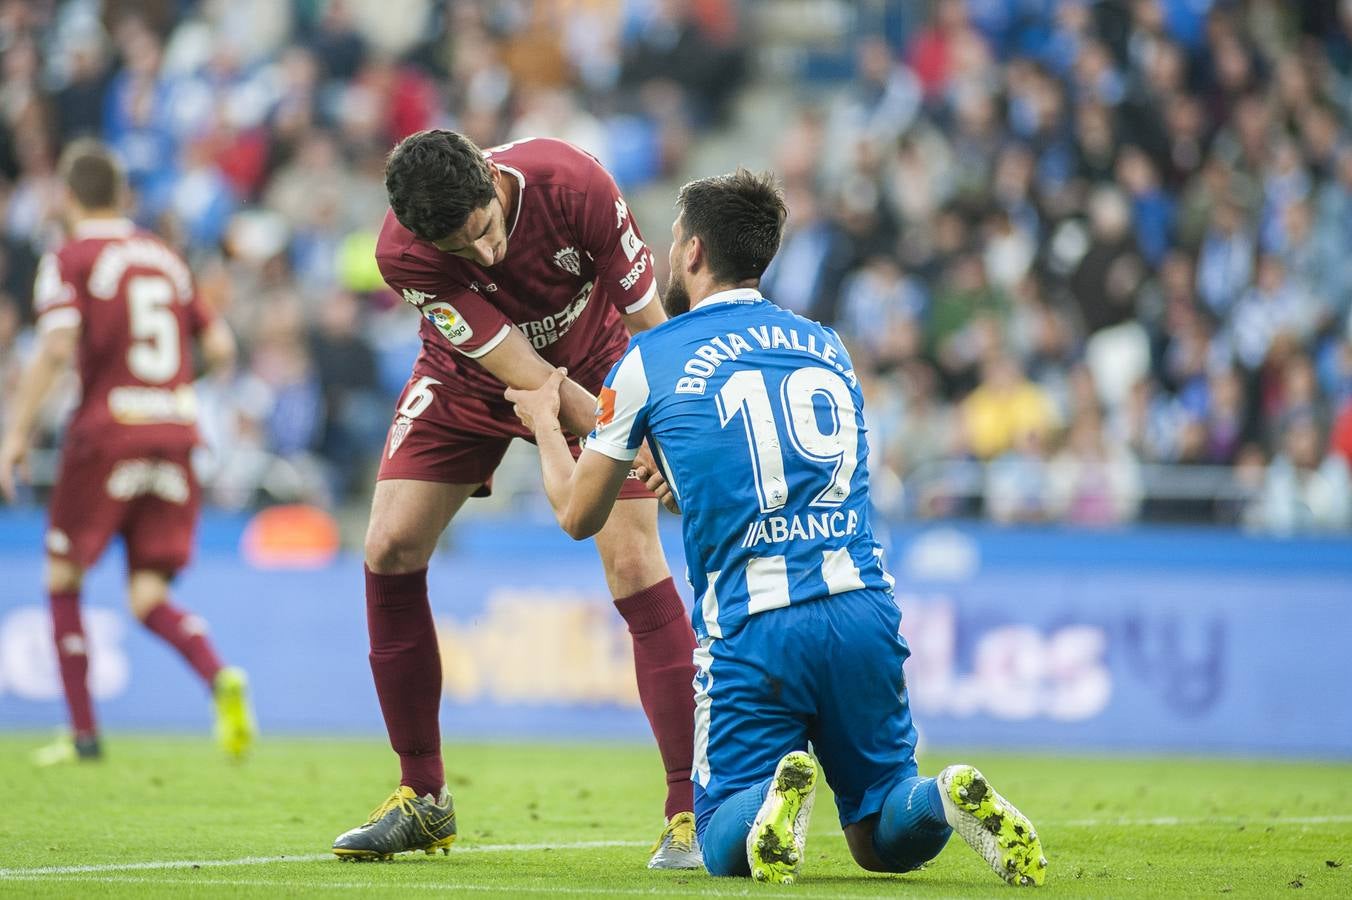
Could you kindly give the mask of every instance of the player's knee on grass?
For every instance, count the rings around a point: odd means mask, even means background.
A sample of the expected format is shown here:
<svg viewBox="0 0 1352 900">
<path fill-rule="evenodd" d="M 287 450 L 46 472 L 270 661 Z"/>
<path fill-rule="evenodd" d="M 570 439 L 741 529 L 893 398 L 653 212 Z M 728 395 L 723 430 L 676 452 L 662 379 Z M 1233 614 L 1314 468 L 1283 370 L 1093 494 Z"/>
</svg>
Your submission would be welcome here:
<svg viewBox="0 0 1352 900">
<path fill-rule="evenodd" d="M 868 820 L 845 827 L 844 832 L 849 850 L 856 864 L 866 871 L 884 873 L 902 873 L 915 870 L 939 854 L 948 840 L 949 833 L 917 833 L 909 835 L 903 840 L 886 849 L 886 855 L 876 842 L 875 828 L 878 817 L 873 817 Z"/>
<path fill-rule="evenodd" d="M 740 819 L 726 812 L 721 818 L 715 813 L 715 819 L 705 833 L 701 847 L 706 871 L 713 877 L 749 877 L 751 873 L 746 848 L 746 841 L 750 828 L 750 822 L 744 818 Z"/>
<path fill-rule="evenodd" d="M 164 573 L 153 571 L 141 570 L 132 573 L 129 579 L 128 590 L 129 603 L 134 616 L 140 621 L 144 621 L 154 609 L 167 601 L 169 592 L 169 579 Z"/>
<path fill-rule="evenodd" d="M 857 864 L 866 871 L 877 872 L 894 872 L 893 867 L 879 857 L 874 847 L 874 833 L 877 817 L 871 817 L 870 819 L 844 827 L 844 833 L 850 853 Z"/>
<path fill-rule="evenodd" d="M 47 561 L 46 582 L 46 587 L 49 593 L 65 593 L 78 592 L 82 586 L 84 570 L 68 559 L 49 556 Z"/>
<path fill-rule="evenodd" d="M 900 873 L 916 870 L 939 855 L 951 836 L 951 831 L 945 830 L 941 832 L 912 832 L 903 839 L 895 842 L 887 848 L 885 857 L 875 841 L 874 846 L 880 860 L 887 867 L 873 871 Z"/>
</svg>

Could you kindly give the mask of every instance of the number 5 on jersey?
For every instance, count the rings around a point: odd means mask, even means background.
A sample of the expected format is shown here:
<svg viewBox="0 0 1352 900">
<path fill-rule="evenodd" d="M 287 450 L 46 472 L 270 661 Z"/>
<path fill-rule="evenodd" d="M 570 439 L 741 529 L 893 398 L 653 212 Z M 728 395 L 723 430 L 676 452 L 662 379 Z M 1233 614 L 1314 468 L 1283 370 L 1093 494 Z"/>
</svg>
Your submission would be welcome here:
<svg viewBox="0 0 1352 900">
<path fill-rule="evenodd" d="M 162 384 L 173 378 L 180 370 L 181 354 L 179 323 L 172 308 L 174 300 L 174 287 L 168 279 L 158 276 L 139 276 L 129 279 L 126 290 L 131 338 L 131 343 L 127 353 L 128 368 L 135 377 L 148 384 Z"/>
</svg>

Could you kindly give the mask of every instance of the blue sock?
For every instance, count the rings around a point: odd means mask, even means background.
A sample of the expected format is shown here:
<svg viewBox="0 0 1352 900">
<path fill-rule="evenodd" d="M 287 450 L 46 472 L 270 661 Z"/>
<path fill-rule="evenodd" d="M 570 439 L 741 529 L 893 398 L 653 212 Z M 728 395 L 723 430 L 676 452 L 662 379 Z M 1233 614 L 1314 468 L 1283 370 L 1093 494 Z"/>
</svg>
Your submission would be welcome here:
<svg viewBox="0 0 1352 900">
<path fill-rule="evenodd" d="M 750 876 L 750 869 L 746 851 L 746 842 L 753 822 L 767 794 L 773 779 L 769 777 L 761 783 L 742 790 L 721 804 L 712 816 L 700 839 L 706 870 L 713 876 Z"/>
<path fill-rule="evenodd" d="M 952 832 L 945 819 L 939 787 L 935 778 L 911 777 L 898 782 L 887 795 L 873 835 L 874 850 L 882 861 L 890 865 L 897 872 L 911 871 L 939 854 Z"/>
</svg>

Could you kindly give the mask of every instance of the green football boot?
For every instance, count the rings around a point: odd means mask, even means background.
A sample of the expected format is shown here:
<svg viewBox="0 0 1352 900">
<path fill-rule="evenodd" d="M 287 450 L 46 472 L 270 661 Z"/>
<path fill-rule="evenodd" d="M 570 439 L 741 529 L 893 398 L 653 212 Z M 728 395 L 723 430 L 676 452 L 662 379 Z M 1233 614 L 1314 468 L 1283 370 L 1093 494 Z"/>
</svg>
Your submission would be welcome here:
<svg viewBox="0 0 1352 900">
<path fill-rule="evenodd" d="M 257 735 L 257 725 L 249 698 L 248 680 L 244 671 L 236 667 L 224 667 L 217 673 L 213 686 L 213 698 L 215 709 L 215 733 L 217 742 L 230 759 L 242 759 L 251 747 Z"/>
<path fill-rule="evenodd" d="M 409 787 L 401 785 L 387 800 L 373 811 L 366 823 L 342 834 L 333 842 L 333 852 L 342 859 L 355 861 L 390 860 L 397 853 L 421 850 L 431 856 L 439 849 L 446 854 L 456 838 L 456 820 L 453 802 L 447 789 L 443 787 L 439 798 L 428 794 L 420 797 Z"/>
<path fill-rule="evenodd" d="M 1037 886 L 1044 884 L 1048 864 L 1037 834 L 1030 820 L 994 789 L 977 769 L 968 765 L 953 765 L 944 769 L 937 778 L 947 822 L 990 866 L 1005 881 L 1014 886 Z"/>
<path fill-rule="evenodd" d="M 817 769 L 815 761 L 806 752 L 796 751 L 785 756 L 777 766 L 773 781 L 748 835 L 746 846 L 751 875 L 755 881 L 785 884 L 795 882 L 803 857 L 809 822 L 815 796 Z"/>
</svg>

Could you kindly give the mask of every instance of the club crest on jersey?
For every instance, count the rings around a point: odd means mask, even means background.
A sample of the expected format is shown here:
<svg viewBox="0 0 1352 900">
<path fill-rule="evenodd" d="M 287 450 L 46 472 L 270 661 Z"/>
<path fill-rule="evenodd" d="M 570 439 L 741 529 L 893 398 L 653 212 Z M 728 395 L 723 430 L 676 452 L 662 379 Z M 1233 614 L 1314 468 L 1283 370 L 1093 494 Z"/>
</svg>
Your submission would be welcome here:
<svg viewBox="0 0 1352 900">
<path fill-rule="evenodd" d="M 453 306 L 445 302 L 436 302 L 422 306 L 422 313 L 452 344 L 459 345 L 473 336 L 473 332 L 470 326 Z"/>
<path fill-rule="evenodd" d="M 416 307 L 421 307 L 426 303 L 435 299 L 435 295 L 428 293 L 408 288 L 404 288 L 402 292 L 403 299 L 407 302 Z"/>
<path fill-rule="evenodd" d="M 388 453 L 386 458 L 392 458 L 407 435 L 411 427 L 413 420 L 406 416 L 399 416 L 391 430 Z"/>
<path fill-rule="evenodd" d="M 581 276 L 581 256 L 573 246 L 559 249 L 554 255 L 553 260 L 556 265 L 575 276 Z"/>
</svg>

